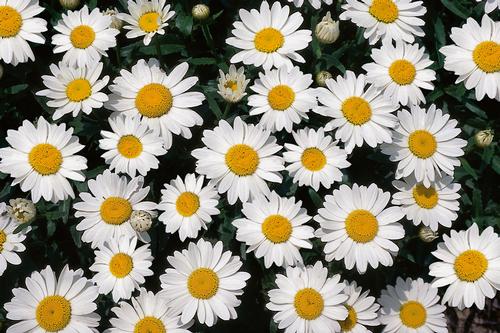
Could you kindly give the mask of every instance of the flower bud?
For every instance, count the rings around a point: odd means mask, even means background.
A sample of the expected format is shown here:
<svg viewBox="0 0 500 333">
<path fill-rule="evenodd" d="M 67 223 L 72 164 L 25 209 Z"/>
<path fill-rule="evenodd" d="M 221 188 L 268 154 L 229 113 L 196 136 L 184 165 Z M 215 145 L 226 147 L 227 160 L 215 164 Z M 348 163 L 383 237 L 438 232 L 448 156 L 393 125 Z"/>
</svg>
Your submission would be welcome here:
<svg viewBox="0 0 500 333">
<path fill-rule="evenodd" d="M 419 238 L 424 242 L 430 243 L 439 237 L 439 235 L 437 231 L 433 231 L 431 228 L 424 226 L 420 228 L 419 233 Z"/>
<path fill-rule="evenodd" d="M 119 13 L 117 9 L 115 8 L 109 8 L 104 11 L 104 15 L 108 15 L 111 16 L 111 21 L 110 27 L 115 29 L 120 30 L 123 26 L 123 21 L 118 18 L 117 15 Z"/>
<path fill-rule="evenodd" d="M 493 130 L 489 129 L 487 130 L 483 130 L 476 133 L 474 137 L 475 142 L 478 147 L 483 148 L 487 147 L 488 146 L 492 143 L 494 138 L 494 134 Z"/>
<path fill-rule="evenodd" d="M 325 87 L 326 85 L 326 80 L 330 79 L 332 78 L 332 74 L 330 72 L 326 71 L 321 71 L 318 73 L 317 74 L 315 78 L 317 86 Z"/>
<path fill-rule="evenodd" d="M 205 20 L 209 17 L 210 13 L 210 9 L 207 5 L 203 4 L 196 4 L 192 9 L 192 15 L 196 20 L 201 21 Z"/>
<path fill-rule="evenodd" d="M 139 232 L 143 232 L 147 231 L 151 228 L 152 222 L 152 215 L 149 213 L 145 211 L 133 211 L 130 218 L 130 222 L 133 229 Z"/>
<path fill-rule="evenodd" d="M 14 219 L 20 223 L 27 223 L 33 221 L 36 216 L 36 207 L 34 203 L 30 200 L 22 198 L 15 199 L 11 199 L 9 202 L 10 206 L 7 207 L 7 211 L 10 216 Z"/>
<path fill-rule="evenodd" d="M 338 38 L 340 33 L 339 26 L 339 22 L 332 20 L 330 12 L 326 12 L 328 13 L 323 17 L 322 21 L 317 24 L 315 29 L 315 33 L 316 37 L 320 43 L 325 44 L 331 44 L 335 42 Z"/>
<path fill-rule="evenodd" d="M 69 10 L 73 10 L 77 8 L 80 4 L 80 0 L 59 0 L 60 3 L 63 8 Z"/>
</svg>

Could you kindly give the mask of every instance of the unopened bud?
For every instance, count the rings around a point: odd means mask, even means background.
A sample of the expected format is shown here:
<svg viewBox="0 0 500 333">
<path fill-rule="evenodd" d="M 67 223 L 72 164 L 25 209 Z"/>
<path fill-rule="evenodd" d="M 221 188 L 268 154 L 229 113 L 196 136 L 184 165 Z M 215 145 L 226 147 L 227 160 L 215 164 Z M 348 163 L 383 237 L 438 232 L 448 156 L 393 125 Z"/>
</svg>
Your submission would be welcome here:
<svg viewBox="0 0 500 333">
<path fill-rule="evenodd" d="M 73 10 L 77 8 L 80 4 L 80 0 L 59 0 L 60 3 L 63 8 L 69 10 Z"/>
<path fill-rule="evenodd" d="M 483 148 L 487 147 L 488 146 L 492 143 L 494 138 L 494 134 L 493 130 L 489 129 L 487 130 L 483 130 L 476 133 L 474 137 L 475 142 L 478 147 Z"/>
<path fill-rule="evenodd" d="M 27 223 L 32 221 L 36 216 L 36 207 L 34 203 L 30 200 L 22 198 L 15 199 L 11 199 L 9 202 L 10 206 L 7 207 L 7 211 L 10 216 L 14 219 L 20 223 Z"/>
<path fill-rule="evenodd" d="M 111 18 L 112 23 L 111 21 L 110 27 L 115 29 L 120 30 L 123 26 L 123 21 L 117 17 L 118 11 L 116 8 L 109 8 L 104 11 L 104 15 L 109 15 Z"/>
<path fill-rule="evenodd" d="M 139 232 L 143 232 L 147 231 L 151 228 L 152 222 L 152 215 L 149 213 L 145 211 L 133 211 L 130 218 L 130 222 L 133 229 Z"/>
<path fill-rule="evenodd" d="M 321 22 L 316 25 L 315 33 L 316 37 L 320 43 L 325 44 L 331 44 L 335 42 L 338 38 L 340 33 L 339 26 L 339 22 L 332 20 L 330 12 L 327 13 L 323 18 Z"/>
<path fill-rule="evenodd" d="M 433 231 L 431 228 L 424 226 L 420 228 L 419 233 L 419 238 L 424 242 L 430 243 L 439 237 L 439 235 L 437 231 Z"/>
<path fill-rule="evenodd" d="M 325 87 L 326 85 L 326 80 L 330 79 L 332 78 L 332 74 L 330 72 L 326 71 L 321 71 L 318 73 L 317 74 L 315 78 L 317 86 Z"/>
<path fill-rule="evenodd" d="M 205 20 L 209 17 L 210 13 L 210 9 L 207 5 L 203 4 L 196 4 L 192 9 L 192 16 L 197 20 L 201 21 Z"/>
</svg>

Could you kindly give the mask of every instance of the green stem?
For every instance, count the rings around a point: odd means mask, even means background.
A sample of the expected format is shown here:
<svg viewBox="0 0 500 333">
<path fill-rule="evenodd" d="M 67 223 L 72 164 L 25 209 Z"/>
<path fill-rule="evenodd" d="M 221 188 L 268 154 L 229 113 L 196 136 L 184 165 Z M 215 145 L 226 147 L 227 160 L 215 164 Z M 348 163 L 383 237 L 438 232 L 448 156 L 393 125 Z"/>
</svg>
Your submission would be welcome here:
<svg viewBox="0 0 500 333">
<path fill-rule="evenodd" d="M 115 48 L 115 52 L 117 61 L 117 65 L 121 70 L 121 64 L 120 47 L 118 43 L 117 44 Z"/>
<path fill-rule="evenodd" d="M 161 55 L 162 57 L 161 50 L 161 46 L 159 36 L 155 36 L 155 42 L 156 48 L 157 58 L 161 65 Z"/>
<path fill-rule="evenodd" d="M 227 101 L 224 112 L 222 116 L 222 119 L 227 119 L 227 118 L 229 115 L 232 104 L 228 102 Z"/>
</svg>

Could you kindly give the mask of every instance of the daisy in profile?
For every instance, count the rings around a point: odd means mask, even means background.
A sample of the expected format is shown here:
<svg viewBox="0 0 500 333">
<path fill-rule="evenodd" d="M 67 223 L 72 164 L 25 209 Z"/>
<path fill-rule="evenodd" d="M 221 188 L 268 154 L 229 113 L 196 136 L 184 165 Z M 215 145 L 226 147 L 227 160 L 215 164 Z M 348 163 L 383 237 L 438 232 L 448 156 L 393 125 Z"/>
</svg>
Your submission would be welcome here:
<svg viewBox="0 0 500 333">
<path fill-rule="evenodd" d="M 132 68 L 130 72 L 124 69 L 120 71 L 121 76 L 114 79 L 113 84 L 109 88 L 112 92 L 105 107 L 113 111 L 121 112 L 129 116 L 139 116 L 141 120 L 162 137 L 165 143 L 165 148 L 170 149 L 172 142 L 172 134 L 181 135 L 187 139 L 192 138 L 190 127 L 202 125 L 203 121 L 200 115 L 191 109 L 202 104 L 205 98 L 201 92 L 188 92 L 198 81 L 198 77 L 188 77 L 184 78 L 189 68 L 188 63 L 182 63 L 174 68 L 168 75 L 161 69 L 158 60 L 152 58 L 147 62 L 142 58 Z"/>
<path fill-rule="evenodd" d="M 333 2 L 333 0 L 308 0 L 311 6 L 315 9 L 320 9 L 323 1 L 326 5 L 331 5 Z M 305 0 L 288 0 L 288 2 L 293 2 L 296 7 L 300 7 L 303 5 L 304 1 Z"/>
<path fill-rule="evenodd" d="M 4 307 L 7 312 L 6 318 L 15 321 L 20 321 L 7 328 L 7 333 L 31 332 L 98 332 L 97 328 L 101 317 L 95 312 L 97 308 L 95 301 L 99 295 L 98 289 L 91 281 L 84 277 L 82 269 L 72 270 L 65 265 L 58 277 L 49 265 L 40 272 L 36 271 L 26 278 L 26 288 L 16 288 L 12 290 L 14 296 L 10 302 L 6 303 Z"/>
<path fill-rule="evenodd" d="M 427 11 L 423 5 L 423 1 L 409 0 L 347 0 L 346 4 L 342 5 L 343 13 L 338 17 L 342 20 L 350 20 L 358 26 L 365 29 L 364 36 L 369 42 L 372 45 L 381 39 L 383 42 L 400 41 L 404 41 L 408 43 L 413 43 L 416 36 L 423 37 L 425 34 L 422 28 L 426 22 L 421 18 Z"/>
<path fill-rule="evenodd" d="M 348 311 L 343 304 L 349 297 L 343 292 L 345 285 L 340 282 L 340 274 L 328 277 L 328 269 L 319 261 L 312 266 L 302 267 L 286 267 L 286 275 L 276 274 L 276 281 L 277 289 L 273 289 L 268 292 L 270 301 L 266 306 L 269 310 L 279 312 L 272 317 L 280 329 L 284 329 L 288 333 L 311 333 L 340 332 L 339 321 L 347 319 Z"/>
<path fill-rule="evenodd" d="M 173 233 L 178 232 L 180 240 L 183 241 L 187 238 L 196 238 L 199 232 L 202 228 L 207 230 L 207 224 L 211 222 L 213 215 L 218 215 L 220 212 L 217 208 L 219 196 L 213 184 L 204 185 L 205 176 L 197 176 L 194 174 L 187 174 L 184 180 L 179 176 L 169 184 L 165 184 L 165 189 L 161 191 L 162 195 L 161 202 L 158 204 L 157 209 L 164 212 L 157 218 L 163 222 L 167 233 Z"/>
<path fill-rule="evenodd" d="M 15 229 L 20 225 L 6 214 L 0 214 L 0 278 L 6 270 L 8 264 L 17 265 L 21 264 L 21 259 L 18 254 L 18 253 L 26 251 L 26 247 L 21 243 L 26 239 L 26 235 L 31 229 L 30 227 L 24 228 L 20 232 L 14 233 Z"/>
<path fill-rule="evenodd" d="M 127 38 L 131 38 L 143 37 L 143 41 L 144 45 L 149 45 L 152 39 L 156 34 L 163 35 L 165 34 L 165 29 L 168 25 L 168 21 L 175 15 L 175 11 L 170 11 L 170 4 L 166 4 L 166 0 L 128 0 L 127 5 L 129 14 L 124 13 L 120 13 L 116 16 L 126 23 L 123 28 L 128 31 L 126 35 Z"/>
<path fill-rule="evenodd" d="M 109 76 L 104 76 L 101 80 L 100 78 L 104 64 L 100 62 L 89 67 L 85 66 L 76 68 L 61 62 L 57 65 L 53 63 L 49 66 L 52 76 L 46 75 L 42 76 L 43 82 L 47 88 L 36 93 L 39 96 L 45 96 L 50 99 L 47 103 L 48 107 L 56 108 L 55 112 L 52 117 L 55 120 L 60 119 L 63 115 L 71 113 L 74 118 L 81 112 L 88 114 L 94 109 L 102 108 L 104 103 L 109 99 L 106 94 L 100 91 L 108 84 Z"/>
<path fill-rule="evenodd" d="M 345 150 L 350 154 L 356 146 L 360 147 L 366 142 L 369 146 L 374 148 L 379 144 L 392 142 L 390 129 L 396 126 L 397 122 L 396 116 L 392 114 L 399 106 L 384 97 L 374 85 L 367 86 L 367 81 L 365 75 L 356 76 L 352 71 L 347 71 L 344 76 L 338 76 L 336 80 L 332 79 L 326 80 L 327 88 L 317 88 L 317 96 L 321 105 L 312 110 L 319 114 L 333 119 L 325 125 L 325 131 L 336 129 L 335 138 L 345 143 Z"/>
<path fill-rule="evenodd" d="M 284 169 L 284 163 L 282 157 L 274 155 L 283 148 L 276 143 L 276 138 L 259 125 L 246 124 L 237 116 L 232 127 L 224 120 L 220 121 L 218 126 L 213 129 L 204 131 L 202 140 L 206 147 L 193 150 L 192 155 L 198 160 L 196 164 L 196 172 L 206 176 L 217 184 L 218 192 L 222 194 L 227 192 L 228 201 L 232 206 L 238 199 L 243 203 L 261 193 L 267 195 L 271 192 L 265 181 L 281 183 L 282 177 L 278 172 Z"/>
<path fill-rule="evenodd" d="M 19 184 L 23 192 L 31 192 L 32 201 L 36 203 L 42 198 L 53 203 L 75 197 L 74 192 L 68 180 L 84 181 L 85 177 L 82 171 L 87 169 L 87 159 L 81 155 L 74 155 L 85 147 L 79 144 L 78 137 L 73 135 L 73 128 L 66 129 L 66 124 L 50 124 L 41 116 L 35 125 L 26 119 L 17 130 L 8 130 L 6 140 L 11 147 L 0 148 L 0 171 L 13 177 L 12 186 Z"/>
<path fill-rule="evenodd" d="M 107 152 L 101 155 L 110 166 L 110 170 L 114 170 L 118 173 L 126 173 L 133 178 L 138 173 L 145 177 L 150 169 L 158 169 L 159 163 L 157 156 L 165 155 L 167 152 L 163 147 L 163 141 L 159 135 L 155 133 L 144 123 L 136 116 L 126 116 L 121 114 L 107 118 L 113 132 L 107 131 L 101 131 L 101 135 L 104 139 L 99 140 L 99 147 Z"/>
<path fill-rule="evenodd" d="M 312 227 L 305 225 L 311 218 L 303 207 L 301 201 L 296 202 L 294 197 L 288 198 L 281 197 L 273 191 L 267 199 L 264 195 L 260 195 L 251 202 L 244 203 L 242 211 L 245 218 L 237 219 L 231 223 L 237 228 L 236 233 L 236 239 L 248 245 L 247 253 L 254 251 L 257 258 L 264 258 L 265 267 L 268 268 L 274 263 L 278 266 L 286 266 L 295 265 L 303 262 L 302 257 L 299 251 L 302 248 L 312 249 L 312 244 L 310 239 L 314 238 L 314 230 Z"/>
<path fill-rule="evenodd" d="M 240 258 L 232 255 L 230 251 L 223 252 L 223 245 L 221 240 L 214 245 L 200 238 L 197 243 L 189 243 L 188 248 L 181 251 L 175 251 L 173 256 L 168 256 L 167 260 L 173 268 L 167 268 L 165 273 L 160 278 L 162 291 L 161 295 L 169 301 L 169 305 L 177 313 L 181 314 L 181 322 L 186 325 L 196 316 L 199 322 L 208 326 L 213 326 L 219 318 L 223 320 L 237 319 L 237 313 L 235 309 L 242 302 L 236 297 L 243 294 L 243 289 L 246 285 L 246 280 L 250 279 L 250 274 L 239 271 L 242 265 Z"/>
<path fill-rule="evenodd" d="M 88 268 L 96 273 L 91 280 L 99 287 L 99 293 L 104 294 L 112 293 L 113 302 L 117 302 L 121 299 L 130 299 L 132 292 L 145 282 L 145 277 L 153 275 L 153 271 L 148 268 L 152 265 L 152 258 L 149 243 L 137 248 L 137 237 L 130 238 L 125 235 L 118 237 L 110 237 L 100 248 L 95 251 L 95 259 L 94 264 Z"/>
<path fill-rule="evenodd" d="M 445 57 L 444 68 L 458 76 L 456 83 L 464 82 L 466 89 L 475 89 L 475 95 L 477 100 L 482 100 L 485 95 L 492 99 L 500 100 L 500 39 L 498 23 L 492 20 L 488 15 L 484 15 L 480 25 L 474 19 L 469 17 L 464 25 L 460 28 L 452 28 L 450 37 L 455 44 L 442 47 L 440 51 Z"/>
<path fill-rule="evenodd" d="M 413 281 L 410 277 L 405 280 L 398 276 L 395 286 L 390 285 L 381 292 L 381 297 L 377 300 L 381 306 L 379 318 L 381 323 L 385 325 L 384 332 L 390 333 L 407 332 L 425 332 L 446 333 L 448 332 L 445 314 L 446 307 L 438 303 L 440 299 L 437 288 L 432 287 L 429 283 L 425 283 L 421 277 Z"/>
<path fill-rule="evenodd" d="M 434 231 L 438 230 L 439 225 L 449 228 L 454 220 L 458 217 L 460 193 L 458 193 L 462 185 L 453 182 L 453 178 L 449 176 L 437 177 L 433 183 L 427 188 L 421 183 L 416 182 L 415 177 L 412 175 L 402 181 L 396 180 L 391 184 L 400 191 L 393 195 L 392 205 L 400 205 L 408 220 L 412 221 L 417 226 L 421 223 L 425 226 L 429 227 Z"/>
<path fill-rule="evenodd" d="M 380 49 L 372 49 L 371 57 L 375 62 L 363 65 L 363 69 L 367 72 L 367 81 L 383 91 L 385 97 L 391 99 L 394 103 L 404 105 L 425 103 L 425 98 L 421 89 L 433 90 L 434 86 L 431 82 L 436 80 L 435 71 L 429 68 L 433 63 L 426 52 L 424 47 L 419 48 L 419 44 L 407 44 L 398 40 L 394 46 L 392 42 L 388 43 L 383 43 Z"/>
<path fill-rule="evenodd" d="M 105 241 L 113 238 L 117 239 L 123 235 L 129 238 L 136 236 L 143 242 L 149 242 L 150 238 L 147 232 L 139 232 L 133 229 L 130 223 L 130 219 L 133 211 L 145 211 L 155 217 L 156 202 L 144 201 L 149 192 L 149 186 L 143 188 L 144 180 L 142 176 L 132 178 L 129 182 L 125 176 L 120 176 L 107 170 L 95 178 L 86 182 L 91 193 L 85 192 L 79 194 L 81 201 L 74 204 L 75 214 L 75 218 L 84 217 L 75 228 L 79 231 L 84 231 L 81 238 L 83 242 L 91 243 L 92 248 L 103 245 Z"/>
<path fill-rule="evenodd" d="M 290 10 L 289 6 L 282 6 L 278 1 L 274 2 L 271 9 L 267 1 L 262 1 L 259 12 L 253 8 L 250 12 L 244 9 L 240 9 L 239 14 L 241 21 L 237 21 L 233 23 L 234 28 L 232 32 L 234 36 L 227 39 L 225 43 L 241 50 L 231 58 L 231 63 L 235 63 L 242 62 L 246 65 L 253 65 L 268 70 L 274 67 L 278 68 L 284 65 L 291 71 L 293 65 L 291 60 L 304 63 L 305 59 L 296 52 L 307 48 L 312 39 L 312 32 L 309 30 L 297 30 L 305 20 L 299 11 L 289 16 Z"/>
<path fill-rule="evenodd" d="M 283 158 L 287 164 L 286 169 L 293 178 L 293 182 L 299 184 L 299 186 L 311 186 L 315 191 L 319 191 L 320 185 L 328 189 L 335 182 L 340 182 L 342 179 L 342 173 L 340 169 L 346 168 L 351 165 L 347 160 L 347 152 L 337 146 L 337 141 L 333 141 L 332 137 L 324 134 L 324 129 L 321 128 L 316 131 L 313 129 L 305 128 L 292 133 L 294 139 L 297 144 L 285 143 L 285 147 L 288 151 L 283 153 Z"/>
<path fill-rule="evenodd" d="M 492 12 L 493 11 L 498 8 L 499 10 L 500 8 L 500 0 L 485 0 L 485 12 L 488 13 Z M 476 0 L 476 2 L 480 2 L 484 0 L 482 0 Z"/>
<path fill-rule="evenodd" d="M 243 66 L 237 69 L 234 65 L 230 65 L 228 73 L 225 73 L 221 70 L 219 70 L 220 77 L 218 81 L 218 92 L 223 98 L 227 102 L 232 103 L 236 103 L 240 101 L 246 94 L 245 90 L 250 80 L 246 79 Z"/>
<path fill-rule="evenodd" d="M 39 0 L 20 1 L 16 0 L 2 0 L 0 7 L 0 59 L 4 62 L 15 66 L 19 63 L 24 63 L 30 60 L 35 61 L 35 56 L 28 42 L 40 44 L 46 43 L 42 33 L 47 31 L 47 22 L 43 19 L 35 16 L 39 14 L 45 9 L 39 5 Z"/>
<path fill-rule="evenodd" d="M 390 192 L 384 192 L 373 183 L 368 187 L 355 185 L 351 189 L 346 185 L 341 185 L 339 189 L 333 191 L 333 195 L 325 196 L 324 208 L 318 209 L 318 214 L 313 218 L 320 223 L 321 228 L 317 231 L 317 235 L 326 244 L 324 250 L 327 261 L 336 260 L 343 260 L 347 269 L 355 267 L 360 274 L 364 274 L 369 266 L 376 268 L 381 264 L 385 266 L 392 266 L 393 262 L 392 256 L 397 254 L 399 248 L 393 241 L 404 237 L 404 227 L 398 222 L 405 215 L 399 207 L 386 207 L 390 199 Z"/>
<path fill-rule="evenodd" d="M 280 131 L 284 129 L 290 133 L 294 124 L 299 124 L 303 118 L 308 119 L 307 112 L 317 106 L 315 89 L 309 87 L 313 82 L 311 74 L 303 74 L 298 67 L 293 67 L 290 71 L 285 65 L 278 69 L 272 70 L 266 70 L 265 73 L 259 73 L 259 78 L 255 81 L 254 85 L 249 88 L 256 93 L 248 97 L 248 105 L 252 107 L 250 111 L 250 115 L 261 115 L 260 119 L 260 123 L 263 127 L 272 131 Z"/>
<path fill-rule="evenodd" d="M 116 37 L 119 33 L 119 30 L 110 27 L 112 21 L 111 17 L 100 12 L 99 8 L 95 8 L 90 12 L 86 4 L 81 10 L 67 12 L 62 14 L 62 18 L 54 28 L 59 33 L 52 36 L 52 44 L 55 45 L 54 53 L 64 53 L 63 62 L 73 67 L 82 67 L 87 66 L 91 67 L 100 60 L 102 56 L 107 56 L 107 50 L 116 46 Z"/>
<path fill-rule="evenodd" d="M 347 301 L 344 304 L 348 311 L 348 315 L 346 319 L 339 322 L 341 328 L 341 332 L 346 332 L 359 333 L 370 332 L 365 326 L 377 326 L 380 324 L 377 313 L 380 307 L 379 304 L 375 303 L 375 299 L 373 296 L 369 296 L 369 290 L 363 292 L 362 288 L 357 286 L 357 283 L 354 281 L 350 283 L 344 280 L 345 288 L 343 291 L 348 297 Z"/>
<path fill-rule="evenodd" d="M 455 167 L 460 165 L 459 157 L 464 155 L 463 149 L 468 142 L 457 137 L 461 131 L 457 126 L 458 122 L 450 118 L 450 114 L 445 114 L 433 104 L 426 110 L 414 105 L 411 106 L 411 113 L 406 110 L 398 111 L 399 124 L 393 131 L 393 143 L 382 145 L 382 152 L 388 156 L 391 161 L 398 162 L 395 178 L 409 177 L 412 173 L 418 183 L 422 182 L 425 187 L 429 187 L 437 178 L 446 174 L 453 177 Z"/>
<path fill-rule="evenodd" d="M 494 231 L 492 227 L 488 227 L 480 234 L 477 224 L 473 223 L 467 231 L 459 231 L 451 230 L 451 236 L 443 235 L 444 242 L 438 243 L 437 250 L 431 253 L 441 261 L 430 264 L 429 275 L 436 277 L 432 283 L 433 288 L 448 286 L 442 301 L 453 307 L 457 307 L 461 310 L 470 307 L 475 304 L 479 310 L 484 310 L 485 298 L 493 299 L 500 288 L 500 237 Z"/>
</svg>

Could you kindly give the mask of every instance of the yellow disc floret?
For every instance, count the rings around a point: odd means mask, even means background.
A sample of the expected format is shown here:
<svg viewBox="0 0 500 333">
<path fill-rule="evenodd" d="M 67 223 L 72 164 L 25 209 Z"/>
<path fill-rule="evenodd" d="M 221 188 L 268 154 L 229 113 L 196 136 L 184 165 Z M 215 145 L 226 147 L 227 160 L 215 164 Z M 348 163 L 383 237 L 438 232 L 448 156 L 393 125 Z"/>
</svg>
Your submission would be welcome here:
<svg viewBox="0 0 500 333">
<path fill-rule="evenodd" d="M 427 316 L 426 310 L 422 304 L 418 302 L 414 301 L 408 301 L 401 306 L 400 311 L 400 318 L 403 324 L 408 327 L 415 329 L 420 327 L 425 324 Z"/>
<path fill-rule="evenodd" d="M 270 27 L 261 30 L 255 35 L 254 42 L 255 47 L 258 51 L 266 53 L 272 53 L 276 51 L 283 46 L 285 40 L 283 34 L 278 30 Z"/>
<path fill-rule="evenodd" d="M 141 16 L 138 21 L 139 28 L 144 31 L 144 32 L 149 33 L 157 31 L 160 25 L 160 16 L 158 12 L 149 12 L 142 15 Z"/>
<path fill-rule="evenodd" d="M 58 295 L 47 296 L 38 303 L 36 310 L 36 320 L 39 326 L 44 330 L 50 332 L 55 332 L 62 331 L 70 323 L 72 310 L 71 307 L 71 303 L 63 297 Z"/>
<path fill-rule="evenodd" d="M 72 45 L 76 48 L 81 49 L 85 49 L 92 45 L 94 41 L 96 36 L 95 32 L 91 26 L 85 25 L 81 25 L 76 27 L 72 30 L 70 34 L 70 38 Z"/>
<path fill-rule="evenodd" d="M 212 270 L 208 268 L 198 268 L 191 273 L 187 280 L 188 289 L 191 295 L 195 298 L 204 300 L 212 298 L 217 292 L 219 287 L 219 279 L 216 273 Z"/>
<path fill-rule="evenodd" d="M 3 247 L 6 241 L 7 241 L 7 237 L 6 233 L 2 230 L 0 230 L 0 253 L 2 253 L 3 249 Z"/>
<path fill-rule="evenodd" d="M 235 174 L 239 176 L 248 176 L 254 174 L 258 167 L 260 160 L 257 152 L 251 147 L 245 144 L 236 144 L 229 149 L 225 155 L 225 161 L 228 168 Z"/>
<path fill-rule="evenodd" d="M 139 90 L 135 99 L 135 105 L 139 113 L 144 116 L 150 118 L 157 118 L 163 116 L 169 112 L 173 105 L 173 97 L 171 92 L 168 88 L 161 84 L 157 83 L 152 83 L 147 85 L 146 85 Z"/>
<path fill-rule="evenodd" d="M 348 315 L 346 319 L 339 322 L 342 332 L 348 332 L 352 330 L 356 325 L 357 321 L 357 314 L 355 310 L 352 306 L 346 305 L 345 306 L 348 311 Z"/>
<path fill-rule="evenodd" d="M 103 202 L 100 207 L 100 214 L 103 221 L 108 224 L 115 225 L 120 225 L 127 221 L 130 217 L 132 213 L 132 206 L 129 201 L 123 198 L 119 197 L 107 197 Z"/>
<path fill-rule="evenodd" d="M 402 86 L 412 84 L 416 76 L 416 67 L 409 61 L 402 59 L 393 62 L 389 68 L 389 74 L 392 80 L 398 84 Z"/>
<path fill-rule="evenodd" d="M 72 81 L 67 85 L 66 90 L 66 94 L 68 99 L 73 102 L 80 102 L 90 97 L 92 93 L 92 88 L 90 82 L 86 79 L 80 78 Z"/>
<path fill-rule="evenodd" d="M 109 269 L 111 274 L 117 278 L 123 278 L 130 274 L 133 268 L 133 260 L 128 254 L 124 253 L 116 253 L 111 259 L 109 265 Z"/>
<path fill-rule="evenodd" d="M 22 17 L 18 11 L 13 8 L 9 6 L 0 6 L 0 38 L 9 38 L 14 37 L 20 32 L 23 22 Z"/>
<path fill-rule="evenodd" d="M 429 132 L 425 130 L 417 130 L 410 134 L 408 139 L 408 143 L 409 149 L 414 155 L 422 159 L 426 159 L 434 155 L 437 149 L 437 142 L 434 136 Z"/>
<path fill-rule="evenodd" d="M 264 221 L 261 226 L 262 232 L 267 239 L 273 243 L 277 244 L 282 243 L 288 241 L 292 233 L 292 225 L 289 220 L 285 217 L 281 215 L 269 215 Z"/>
<path fill-rule="evenodd" d="M 324 300 L 322 296 L 319 292 L 312 288 L 304 288 L 297 292 L 294 298 L 294 304 L 295 310 L 298 316 L 303 319 L 308 320 L 313 320 L 317 318 L 322 314 L 324 307 Z"/>
<path fill-rule="evenodd" d="M 189 217 L 195 214 L 198 210 L 200 206 L 199 196 L 194 193 L 190 192 L 182 192 L 178 197 L 176 201 L 176 209 L 179 214 L 185 217 Z"/>
<path fill-rule="evenodd" d="M 327 161 L 325 154 L 319 149 L 315 147 L 311 147 L 304 150 L 301 157 L 301 161 L 303 166 L 307 169 L 311 171 L 318 171 L 322 170 L 325 165 L 326 165 Z"/>
<path fill-rule="evenodd" d="M 355 96 L 354 96 L 345 100 L 342 104 L 341 110 L 344 116 L 349 123 L 359 126 L 364 124 L 370 120 L 372 115 L 371 105 L 365 99 Z"/>
<path fill-rule="evenodd" d="M 285 85 L 278 85 L 271 89 L 268 94 L 268 102 L 271 107 L 275 110 L 279 111 L 283 111 L 289 108 L 293 103 L 295 99 L 295 93 L 289 86 Z"/>
<path fill-rule="evenodd" d="M 155 317 L 150 316 L 146 316 L 138 321 L 134 329 L 134 333 L 167 333 L 167 331 L 162 321 Z"/>
<path fill-rule="evenodd" d="M 33 169 L 40 174 L 44 176 L 49 175 L 55 174 L 60 170 L 63 160 L 61 152 L 54 146 L 50 144 L 46 143 L 42 143 L 37 145 L 33 147 L 28 155 L 28 160 Z"/>
<path fill-rule="evenodd" d="M 422 184 L 417 184 L 413 189 L 412 193 L 415 200 L 418 206 L 425 209 L 431 209 L 435 207 L 438 203 L 438 198 L 439 200 L 438 194 L 434 187 L 427 188 Z"/>
<path fill-rule="evenodd" d="M 369 12 L 377 21 L 382 22 L 387 24 L 395 22 L 399 16 L 399 10 L 396 4 L 391 0 L 374 0 L 369 8 Z"/>
<path fill-rule="evenodd" d="M 132 135 L 124 135 L 118 140 L 117 148 L 120 154 L 125 157 L 130 159 L 138 157 L 143 151 L 143 146 L 140 140 L 136 136 Z"/>
<path fill-rule="evenodd" d="M 372 241 L 378 233 L 378 222 L 375 216 L 369 211 L 361 209 L 359 209 L 351 212 L 346 219 L 345 224 L 345 228 L 348 235 L 351 239 L 359 243 L 366 243 Z"/>
<path fill-rule="evenodd" d="M 490 73 L 495 73 L 500 71 L 500 44 L 493 41 L 485 41 L 478 44 L 475 48 L 473 52 L 473 59 L 476 64 L 483 72 Z"/>
<path fill-rule="evenodd" d="M 454 269 L 459 279 L 466 282 L 474 282 L 478 280 L 483 276 L 486 271 L 488 267 L 488 260 L 482 252 L 475 250 L 466 250 L 456 257 L 454 264 Z"/>
</svg>

